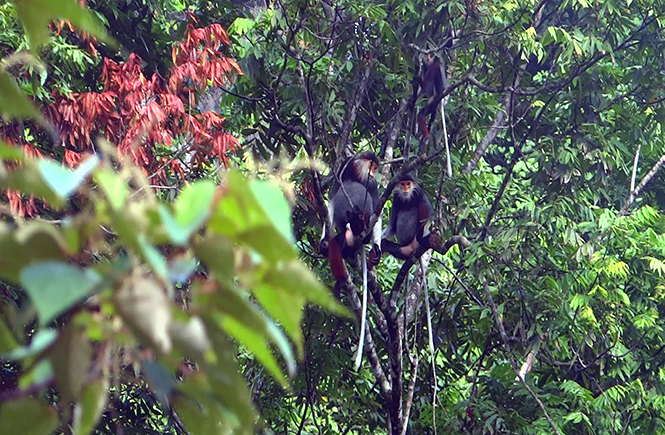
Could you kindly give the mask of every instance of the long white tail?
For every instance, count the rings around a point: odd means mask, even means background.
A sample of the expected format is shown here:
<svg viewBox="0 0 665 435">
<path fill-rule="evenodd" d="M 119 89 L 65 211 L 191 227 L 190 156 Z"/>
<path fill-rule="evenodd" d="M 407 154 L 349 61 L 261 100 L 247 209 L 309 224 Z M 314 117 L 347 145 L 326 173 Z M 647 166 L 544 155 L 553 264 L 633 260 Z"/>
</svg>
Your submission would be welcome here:
<svg viewBox="0 0 665 435">
<path fill-rule="evenodd" d="M 365 249 L 363 246 L 362 253 L 362 271 L 363 275 L 362 296 L 363 299 L 362 303 L 361 328 L 358 347 L 356 356 L 355 361 L 355 369 L 358 370 L 360 366 L 362 359 L 365 336 L 366 325 L 367 309 L 368 298 L 367 293 L 368 289 L 367 288 L 367 262 Z"/>
<path fill-rule="evenodd" d="M 444 103 L 445 98 L 442 98 L 440 102 L 440 107 L 443 129 L 443 134 L 446 153 L 447 172 L 450 179 L 453 175 L 452 170 L 450 150 L 448 139 L 447 128 L 445 116 Z"/>
</svg>

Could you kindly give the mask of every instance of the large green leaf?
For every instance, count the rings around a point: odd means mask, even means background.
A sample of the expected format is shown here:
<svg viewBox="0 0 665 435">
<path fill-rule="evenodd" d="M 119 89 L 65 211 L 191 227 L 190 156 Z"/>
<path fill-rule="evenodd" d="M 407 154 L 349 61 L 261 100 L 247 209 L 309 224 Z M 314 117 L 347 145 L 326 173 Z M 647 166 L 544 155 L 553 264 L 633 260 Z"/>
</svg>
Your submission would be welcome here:
<svg viewBox="0 0 665 435">
<path fill-rule="evenodd" d="M 74 413 L 75 417 L 79 417 L 75 420 L 74 431 L 77 435 L 86 435 L 92 433 L 96 426 L 106 406 L 108 398 L 108 389 L 109 385 L 108 378 L 104 373 L 101 378 L 91 383 L 85 385 L 82 392 L 81 398 L 77 406 L 81 408 L 80 413 Z"/>
<path fill-rule="evenodd" d="M 265 343 L 268 338 L 276 344 L 285 360 L 289 374 L 293 374 L 295 370 L 295 359 L 287 338 L 271 318 L 264 314 L 234 287 L 230 285 L 221 285 L 216 292 L 201 295 L 196 297 L 196 303 L 202 306 L 212 307 L 222 313 L 221 317 L 213 316 L 214 320 L 230 334 L 249 349 L 258 352 L 257 357 L 273 374 L 278 381 L 285 383 L 283 376 L 271 352 L 265 352 Z M 244 328 L 254 332 L 254 334 L 246 333 Z"/>
<path fill-rule="evenodd" d="M 40 323 L 44 325 L 73 306 L 92 292 L 96 285 L 101 282 L 101 277 L 92 269 L 85 270 L 65 263 L 54 261 L 45 261 L 31 264 L 20 271 L 20 281 L 35 305 L 39 314 Z"/>
<path fill-rule="evenodd" d="M 48 25 L 51 20 L 56 19 L 64 19 L 68 20 L 77 28 L 91 34 L 97 38 L 103 40 L 107 40 L 106 31 L 101 23 L 91 14 L 89 10 L 83 8 L 77 0 L 13 0 L 20 18 L 30 39 L 31 47 L 32 52 L 36 52 L 48 41 L 49 35 Z"/>
<path fill-rule="evenodd" d="M 254 179 L 250 181 L 250 188 L 261 206 L 269 217 L 274 226 L 286 240 L 295 245 L 295 239 L 293 233 L 293 226 L 291 218 L 291 208 L 282 190 L 274 184 L 266 181 Z"/>
<path fill-rule="evenodd" d="M 3 359 L 14 360 L 20 360 L 40 353 L 54 343 L 54 342 L 58 336 L 58 332 L 56 330 L 49 328 L 38 330 L 38 332 L 33 336 L 29 345 L 14 349 L 7 354 L 3 355 Z"/>
<path fill-rule="evenodd" d="M 43 260 L 66 260 L 66 242 L 55 226 L 40 222 L 31 222 L 13 231 L 11 226 L 0 222 L 0 277 L 14 283 L 19 284 L 19 273 L 24 266 L 32 262 Z"/>
<path fill-rule="evenodd" d="M 11 76 L 5 70 L 0 70 L 0 114 L 4 119 L 21 118 L 29 118 L 37 120 L 43 119 L 37 108 L 27 96 L 20 88 Z"/>
<path fill-rule="evenodd" d="M 271 267 L 264 273 L 263 282 L 289 294 L 296 294 L 334 313 L 348 317 L 352 317 L 348 310 L 341 305 L 330 293 L 326 287 L 320 282 L 311 270 L 298 260 L 279 262 Z"/>
<path fill-rule="evenodd" d="M 287 234 L 289 230 L 284 229 L 285 221 L 290 220 L 285 215 L 283 193 L 272 189 L 259 183 L 257 189 L 261 195 L 268 195 L 265 207 L 261 205 L 261 200 L 256 197 L 248 181 L 238 171 L 228 171 L 225 187 L 225 193 L 215 210 L 208 226 L 213 231 L 219 234 L 228 236 L 233 240 L 247 245 L 265 257 L 268 261 L 296 258 L 296 253 L 292 244 L 292 237 Z M 269 207 L 275 205 L 276 218 L 270 217 L 273 212 Z"/>
<path fill-rule="evenodd" d="M 62 199 L 66 199 L 75 191 L 85 178 L 89 175 L 99 162 L 99 159 L 93 155 L 86 160 L 73 171 L 64 167 L 60 164 L 50 160 L 42 159 L 37 162 L 37 166 L 46 184 Z"/>
<path fill-rule="evenodd" d="M 0 408 L 0 433 L 5 434 L 49 435 L 57 428 L 58 424 L 57 412 L 54 408 L 36 399 L 27 397 L 15 400 L 4 402 Z"/>
<path fill-rule="evenodd" d="M 60 208 L 64 203 L 63 199 L 55 193 L 45 181 L 40 172 L 36 160 L 26 160 L 20 167 L 7 171 L 4 174 L 0 173 L 0 188 L 12 189 L 28 195 L 34 195 L 39 198 L 46 200 L 50 205 L 56 208 Z"/>
</svg>

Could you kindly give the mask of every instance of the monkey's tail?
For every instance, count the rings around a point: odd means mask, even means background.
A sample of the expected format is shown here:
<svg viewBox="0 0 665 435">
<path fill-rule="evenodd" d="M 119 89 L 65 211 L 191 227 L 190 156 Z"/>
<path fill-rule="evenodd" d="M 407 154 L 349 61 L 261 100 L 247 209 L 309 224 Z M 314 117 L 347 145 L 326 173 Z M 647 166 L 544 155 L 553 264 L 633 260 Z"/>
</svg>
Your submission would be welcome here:
<svg viewBox="0 0 665 435">
<path fill-rule="evenodd" d="M 367 262 L 365 249 L 363 245 L 362 252 L 362 271 L 363 275 L 362 294 L 363 299 L 362 303 L 361 324 L 361 328 L 358 347 L 355 362 L 355 370 L 359 369 L 362 359 L 363 349 L 365 337 L 367 310 L 368 297 L 367 294 Z"/>
<path fill-rule="evenodd" d="M 444 102 L 445 98 L 442 98 L 440 102 L 440 108 L 442 120 L 443 134 L 446 153 L 447 171 L 449 179 L 453 176 L 452 170 L 450 150 L 448 139 L 447 128 L 445 116 Z"/>
<path fill-rule="evenodd" d="M 422 256 L 420 259 L 420 264 L 422 275 L 424 291 L 428 333 L 429 349 L 431 356 L 431 364 L 433 379 L 432 411 L 432 414 L 434 431 L 436 434 L 436 416 L 435 411 L 437 395 L 438 395 L 435 359 L 435 352 L 433 338 L 433 334 L 428 289 L 426 274 L 426 269 L 423 258 Z"/>
</svg>

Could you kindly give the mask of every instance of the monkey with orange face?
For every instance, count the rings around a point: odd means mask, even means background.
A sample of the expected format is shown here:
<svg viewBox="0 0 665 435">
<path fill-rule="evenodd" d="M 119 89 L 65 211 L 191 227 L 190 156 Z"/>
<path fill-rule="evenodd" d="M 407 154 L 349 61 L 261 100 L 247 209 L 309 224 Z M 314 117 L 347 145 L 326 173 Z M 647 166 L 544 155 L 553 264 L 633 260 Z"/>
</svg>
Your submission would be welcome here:
<svg viewBox="0 0 665 435">
<path fill-rule="evenodd" d="M 387 252 L 399 259 L 406 259 L 421 245 L 429 246 L 429 233 L 427 225 L 434 213 L 432 206 L 413 175 L 406 173 L 400 180 L 393 193 L 393 202 L 388 226 L 382 236 L 381 247 L 382 251 Z M 397 239 L 397 243 L 389 241 L 394 235 Z"/>
</svg>

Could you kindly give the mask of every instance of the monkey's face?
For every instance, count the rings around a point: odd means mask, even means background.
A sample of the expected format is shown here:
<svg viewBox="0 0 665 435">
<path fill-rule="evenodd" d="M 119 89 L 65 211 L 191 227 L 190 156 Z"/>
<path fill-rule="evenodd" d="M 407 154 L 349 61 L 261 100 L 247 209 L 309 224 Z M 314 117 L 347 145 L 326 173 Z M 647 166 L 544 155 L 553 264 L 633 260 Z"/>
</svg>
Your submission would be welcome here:
<svg viewBox="0 0 665 435">
<path fill-rule="evenodd" d="M 371 177 L 375 176 L 378 166 L 373 160 L 368 160 L 369 173 Z"/>
<path fill-rule="evenodd" d="M 374 160 L 368 159 L 364 159 L 362 158 L 357 160 L 356 167 L 356 172 L 359 178 L 362 182 L 366 182 L 370 177 L 374 177 L 377 170 L 378 166 Z"/>
<path fill-rule="evenodd" d="M 413 190 L 414 186 L 412 181 L 410 180 L 404 180 L 399 182 L 399 189 L 400 194 L 405 200 L 409 200 L 413 194 Z"/>
</svg>

